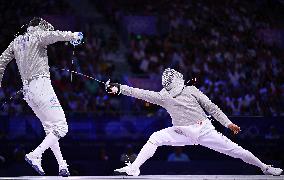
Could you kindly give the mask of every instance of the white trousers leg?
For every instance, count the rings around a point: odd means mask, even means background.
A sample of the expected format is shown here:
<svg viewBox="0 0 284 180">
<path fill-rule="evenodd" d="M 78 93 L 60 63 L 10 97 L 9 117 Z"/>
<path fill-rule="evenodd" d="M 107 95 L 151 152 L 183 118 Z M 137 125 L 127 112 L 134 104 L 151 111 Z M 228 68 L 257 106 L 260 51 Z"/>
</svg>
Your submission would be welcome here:
<svg viewBox="0 0 284 180">
<path fill-rule="evenodd" d="M 199 144 L 219 152 L 230 156 L 236 158 L 240 158 L 245 162 L 256 166 L 262 169 L 266 168 L 266 165 L 263 163 L 250 152 L 244 149 L 226 137 L 216 131 L 213 125 L 208 121 L 207 121 L 201 125 L 197 124 L 188 126 L 175 126 L 160 130 L 152 134 L 148 141 L 142 149 L 134 163 L 138 168 L 148 159 L 154 155 L 156 148 L 149 146 L 149 142 L 150 143 L 158 147 L 163 145 L 178 146 L 191 145 L 195 145 Z"/>
<path fill-rule="evenodd" d="M 203 146 L 207 147 L 218 152 L 225 154 L 232 157 L 241 159 L 245 162 L 249 164 L 255 165 L 263 170 L 267 167 L 267 165 L 263 163 L 249 151 L 244 149 L 240 146 L 237 144 L 233 142 L 225 136 L 215 130 L 210 130 L 209 132 L 203 135 L 198 138 L 198 143 Z"/>
<path fill-rule="evenodd" d="M 63 159 L 60 149 L 58 141 L 59 138 L 63 137 L 68 132 L 68 128 L 64 112 L 59 102 L 51 84 L 50 79 L 46 78 L 41 78 L 32 81 L 29 86 L 24 86 L 24 92 L 25 90 L 24 98 L 29 105 L 40 120 L 42 124 L 47 135 L 50 133 L 54 134 L 58 139 L 52 138 L 51 137 L 49 141 L 45 140 L 46 143 L 43 144 L 36 149 L 37 152 L 42 153 L 46 149 L 50 147 L 53 151 L 58 161 L 59 160 Z"/>
<path fill-rule="evenodd" d="M 64 158 L 63 160 L 63 156 L 60 149 L 59 141 L 55 142 L 52 146 L 51 144 L 50 148 L 52 151 L 59 165 L 63 162 Z M 36 115 L 40 120 L 41 118 L 41 121 L 46 121 L 45 118 L 46 118 L 44 114 L 45 113 L 43 113 L 36 108 L 33 109 L 33 110 Z M 46 131 L 46 135 L 48 135 L 49 134 L 51 130 L 49 129 L 50 130 L 45 129 Z"/>
<path fill-rule="evenodd" d="M 140 168 L 140 167 L 145 161 L 153 156 L 158 146 L 166 145 L 179 146 L 188 145 L 192 145 L 194 142 L 193 138 L 186 137 L 180 128 L 181 127 L 169 127 L 156 132 L 151 135 L 148 141 L 143 147 L 135 160 L 132 164 L 135 168 Z"/>
<path fill-rule="evenodd" d="M 41 117 L 39 117 L 42 124 L 46 133 L 53 133 L 57 136 L 60 137 L 64 137 L 68 131 L 68 127 L 65 116 L 64 112 L 60 104 L 52 86 L 49 78 L 39 78 L 37 79 L 32 81 L 28 86 L 24 86 L 24 98 L 33 111 L 42 114 Z"/>
</svg>

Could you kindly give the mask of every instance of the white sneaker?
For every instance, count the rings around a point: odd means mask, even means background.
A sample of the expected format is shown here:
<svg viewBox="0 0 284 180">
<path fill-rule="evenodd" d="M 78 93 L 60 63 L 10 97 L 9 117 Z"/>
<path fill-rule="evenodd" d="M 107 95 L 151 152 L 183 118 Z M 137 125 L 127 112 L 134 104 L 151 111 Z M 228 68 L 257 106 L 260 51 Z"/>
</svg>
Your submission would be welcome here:
<svg viewBox="0 0 284 180">
<path fill-rule="evenodd" d="M 41 156 L 37 156 L 33 155 L 33 152 L 30 153 L 25 155 L 25 159 L 37 172 L 41 175 L 45 175 L 45 173 L 43 169 L 42 170 L 41 162 L 42 158 L 41 160 Z"/>
<path fill-rule="evenodd" d="M 114 170 L 115 172 L 124 173 L 125 173 L 130 176 L 139 176 L 140 172 L 139 168 L 137 168 L 133 167 L 131 163 L 125 163 L 128 165 L 124 167 L 119 169 Z"/>
<path fill-rule="evenodd" d="M 69 170 L 68 169 L 68 165 L 64 159 L 59 165 L 59 176 L 66 177 L 70 176 Z"/>
<path fill-rule="evenodd" d="M 282 174 L 283 170 L 280 168 L 275 168 L 270 165 L 268 165 L 266 169 L 263 170 L 263 173 L 266 175 L 270 175 L 279 176 Z"/>
</svg>

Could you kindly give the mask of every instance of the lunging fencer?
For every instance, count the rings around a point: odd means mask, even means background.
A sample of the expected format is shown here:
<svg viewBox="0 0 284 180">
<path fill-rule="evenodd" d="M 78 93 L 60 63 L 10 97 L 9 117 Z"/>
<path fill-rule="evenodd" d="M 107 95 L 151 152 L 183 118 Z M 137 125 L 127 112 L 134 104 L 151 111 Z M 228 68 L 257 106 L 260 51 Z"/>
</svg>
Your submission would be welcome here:
<svg viewBox="0 0 284 180">
<path fill-rule="evenodd" d="M 153 156 L 158 146 L 166 145 L 173 146 L 196 145 L 200 145 L 230 156 L 235 158 L 239 158 L 245 162 L 260 167 L 264 174 L 273 175 L 279 175 L 282 173 L 282 169 L 273 167 L 262 162 L 250 152 L 246 150 L 223 135 L 216 131 L 214 127 L 208 118 L 205 112 L 206 111 L 224 126 L 230 129 L 236 134 L 240 132 L 240 127 L 232 123 L 228 118 L 218 107 L 218 106 L 211 102 L 209 98 L 194 86 L 186 86 L 184 82 L 183 75 L 173 69 L 168 68 L 163 72 L 162 79 L 162 83 L 163 89 L 159 92 L 157 92 L 130 87 L 126 85 L 122 85 L 115 83 L 106 82 L 106 89 L 108 93 L 125 95 L 144 100 L 150 103 L 156 104 L 165 108 L 171 117 L 173 126 L 168 128 L 163 129 L 152 134 L 147 142 L 143 147 L 133 163 L 129 163 L 124 167 L 114 171 L 121 173 L 126 173 L 129 175 L 138 176 L 140 172 L 139 168 L 146 160 Z"/>
<path fill-rule="evenodd" d="M 49 148 L 51 149 L 57 160 L 59 167 L 59 175 L 64 176 L 69 176 L 68 166 L 62 155 L 59 144 L 59 139 L 65 136 L 68 131 L 68 127 L 64 112 L 53 89 L 51 82 L 48 62 L 47 47 L 49 45 L 59 41 L 69 41 L 73 43 L 82 41 L 83 35 L 81 32 L 75 32 L 54 30 L 54 27 L 49 23 L 41 18 L 36 17 L 31 20 L 28 25 L 27 31 L 22 35 L 17 36 L 10 44 L 0 57 L 0 80 L 2 80 L 5 68 L 10 61 L 15 58 L 21 77 L 23 84 L 23 92 L 25 100 L 40 120 L 45 130 L 46 136 L 40 145 L 30 153 L 26 154 L 25 159 L 40 175 L 45 175 L 44 171 L 41 165 L 42 156 L 43 152 Z"/>
</svg>

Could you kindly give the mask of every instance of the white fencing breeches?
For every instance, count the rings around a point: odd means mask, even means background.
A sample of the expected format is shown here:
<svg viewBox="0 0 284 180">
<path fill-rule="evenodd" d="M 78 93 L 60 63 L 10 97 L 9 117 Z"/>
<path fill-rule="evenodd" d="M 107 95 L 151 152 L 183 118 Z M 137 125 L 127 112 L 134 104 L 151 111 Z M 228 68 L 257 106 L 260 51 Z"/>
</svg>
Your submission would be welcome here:
<svg viewBox="0 0 284 180">
<path fill-rule="evenodd" d="M 40 120 L 46 133 L 47 134 L 52 133 L 59 138 L 64 137 L 68 131 L 68 127 L 63 109 L 62 108 L 51 84 L 51 80 L 46 77 L 40 77 L 32 81 L 31 81 L 29 85 L 24 85 L 24 98 L 25 100 Z"/>
<path fill-rule="evenodd" d="M 220 133 L 216 131 L 214 127 L 208 119 L 200 124 L 191 125 L 187 126 L 175 126 L 163 129 L 152 134 L 148 141 L 144 146 L 139 154 L 138 153 L 137 162 L 135 159 L 134 166 L 139 168 L 148 158 L 152 157 L 156 150 L 156 148 L 152 147 L 153 145 L 157 147 L 164 145 L 176 146 L 193 145 L 201 145 L 230 156 L 236 158 L 240 158 L 245 162 L 254 165 L 263 169 L 267 166 L 263 163 L 250 152 L 244 149 Z"/>
</svg>

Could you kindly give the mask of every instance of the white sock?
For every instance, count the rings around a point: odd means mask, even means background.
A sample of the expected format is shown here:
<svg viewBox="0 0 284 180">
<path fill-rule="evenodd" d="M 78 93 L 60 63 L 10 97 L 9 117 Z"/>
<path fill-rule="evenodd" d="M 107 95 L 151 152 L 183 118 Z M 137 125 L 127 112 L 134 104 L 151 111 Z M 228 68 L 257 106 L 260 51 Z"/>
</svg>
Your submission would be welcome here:
<svg viewBox="0 0 284 180">
<path fill-rule="evenodd" d="M 49 133 L 45 138 L 41 144 L 33 151 L 33 154 L 37 156 L 41 156 L 43 152 L 55 143 L 58 142 L 59 138 L 52 133 Z"/>
<path fill-rule="evenodd" d="M 135 160 L 132 164 L 135 168 L 140 168 L 141 165 L 148 159 L 153 156 L 158 146 L 157 146 L 153 144 L 148 141 L 143 147 Z"/>
<path fill-rule="evenodd" d="M 59 166 L 63 161 L 64 160 L 60 149 L 59 142 L 57 141 L 56 143 L 51 146 L 50 147 L 53 153 L 57 160 Z"/>
<path fill-rule="evenodd" d="M 263 163 L 255 156 L 251 153 L 252 152 L 247 151 L 246 156 L 247 157 L 243 158 L 243 162 L 244 160 L 245 162 L 256 166 L 262 169 L 263 170 L 267 168 L 267 165 Z"/>
</svg>

